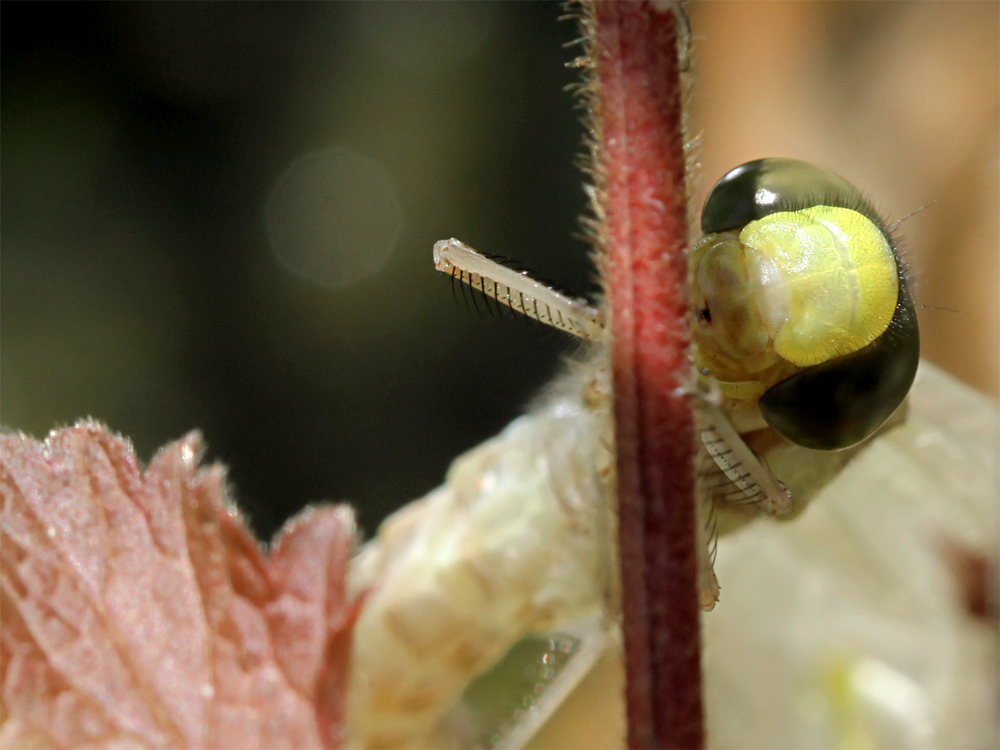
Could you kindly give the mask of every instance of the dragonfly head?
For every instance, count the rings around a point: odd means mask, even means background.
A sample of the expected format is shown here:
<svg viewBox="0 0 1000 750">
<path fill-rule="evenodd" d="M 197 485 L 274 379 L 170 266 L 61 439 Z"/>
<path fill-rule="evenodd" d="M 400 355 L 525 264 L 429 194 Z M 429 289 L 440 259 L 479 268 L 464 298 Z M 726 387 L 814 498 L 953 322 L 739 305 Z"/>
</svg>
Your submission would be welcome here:
<svg viewBox="0 0 1000 750">
<path fill-rule="evenodd" d="M 718 380 L 724 396 L 756 401 L 766 422 L 787 439 L 811 449 L 834 450 L 849 447 L 869 437 L 903 401 L 914 378 L 919 357 L 919 333 L 914 308 L 895 244 L 883 221 L 863 194 L 836 173 L 793 159 L 770 158 L 753 161 L 731 170 L 711 189 L 702 214 L 703 237 L 693 246 L 689 261 L 689 279 L 694 317 L 695 356 L 700 370 Z"/>
</svg>

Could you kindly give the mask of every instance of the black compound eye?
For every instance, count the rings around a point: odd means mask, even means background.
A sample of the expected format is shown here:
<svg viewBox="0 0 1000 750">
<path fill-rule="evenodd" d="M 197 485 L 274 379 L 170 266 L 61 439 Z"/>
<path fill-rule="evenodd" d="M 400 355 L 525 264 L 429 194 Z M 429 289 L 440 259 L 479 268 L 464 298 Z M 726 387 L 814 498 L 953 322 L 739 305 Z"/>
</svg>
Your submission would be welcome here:
<svg viewBox="0 0 1000 750">
<path fill-rule="evenodd" d="M 902 402 L 911 387 L 919 362 L 919 333 L 912 301 L 907 293 L 897 310 L 892 326 L 869 346 L 851 354 L 806 368 L 773 386 L 761 397 L 759 403 L 764 420 L 780 434 L 792 442 L 816 450 L 838 450 L 857 444 L 874 433 Z"/>
<path fill-rule="evenodd" d="M 702 231 L 706 234 L 737 230 L 750 222 L 781 211 L 795 211 L 817 205 L 837 206 L 854 210 L 869 218 L 881 228 L 884 224 L 875 209 L 857 188 L 831 171 L 803 161 L 784 158 L 765 158 L 746 163 L 732 170 L 722 177 L 709 194 L 702 212 Z"/>
</svg>

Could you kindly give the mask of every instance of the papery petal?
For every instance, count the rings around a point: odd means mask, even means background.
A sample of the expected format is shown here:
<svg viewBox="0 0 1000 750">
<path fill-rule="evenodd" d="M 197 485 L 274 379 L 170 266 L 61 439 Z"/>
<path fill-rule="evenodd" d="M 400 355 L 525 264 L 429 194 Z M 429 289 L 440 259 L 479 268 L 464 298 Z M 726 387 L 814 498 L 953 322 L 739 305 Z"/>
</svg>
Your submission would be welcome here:
<svg viewBox="0 0 1000 750">
<path fill-rule="evenodd" d="M 3 627 L 0 639 L 0 742 L 3 746 L 282 747 L 329 747 L 340 735 L 328 717 L 342 715 L 343 693 L 328 676 L 346 673 L 346 652 L 338 644 L 349 637 L 355 606 L 346 600 L 344 576 L 354 537 L 353 514 L 345 507 L 315 509 L 304 514 L 280 535 L 273 560 L 266 558 L 230 504 L 221 467 L 199 470 L 200 438 L 194 433 L 160 451 L 143 474 L 129 443 L 91 421 L 53 432 L 43 444 L 22 435 L 0 435 L 0 615 Z"/>
</svg>

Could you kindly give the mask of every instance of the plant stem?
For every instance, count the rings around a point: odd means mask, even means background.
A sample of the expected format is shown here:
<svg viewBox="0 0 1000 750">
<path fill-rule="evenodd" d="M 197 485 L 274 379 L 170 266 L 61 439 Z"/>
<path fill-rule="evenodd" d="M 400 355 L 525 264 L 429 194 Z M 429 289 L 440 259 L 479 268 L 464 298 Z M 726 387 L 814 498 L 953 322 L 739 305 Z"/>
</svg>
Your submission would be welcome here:
<svg viewBox="0 0 1000 750">
<path fill-rule="evenodd" d="M 626 656 L 628 741 L 631 748 L 700 748 L 704 746 L 700 653 L 700 615 L 697 588 L 697 548 L 693 466 L 694 432 L 690 404 L 684 388 L 689 370 L 685 248 L 687 244 L 684 142 L 682 128 L 682 92 L 677 51 L 677 17 L 651 3 L 596 0 L 589 25 L 595 36 L 591 48 L 597 77 L 593 92 L 598 203 L 612 334 L 624 638 Z"/>
</svg>

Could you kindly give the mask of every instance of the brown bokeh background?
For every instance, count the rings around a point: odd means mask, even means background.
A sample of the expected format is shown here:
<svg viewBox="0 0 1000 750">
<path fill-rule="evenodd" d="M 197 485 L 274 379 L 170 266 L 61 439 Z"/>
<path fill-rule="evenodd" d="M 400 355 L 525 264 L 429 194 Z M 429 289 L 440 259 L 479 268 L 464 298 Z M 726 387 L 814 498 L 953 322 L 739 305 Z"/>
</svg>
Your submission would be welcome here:
<svg viewBox="0 0 1000 750">
<path fill-rule="evenodd" d="M 264 536 L 304 503 L 324 498 L 353 500 L 368 531 L 388 512 L 439 483 L 451 457 L 497 431 L 526 405 L 574 345 L 555 332 L 468 313 L 431 268 L 433 242 L 454 235 L 485 251 L 509 256 L 574 293 L 595 292 L 585 243 L 572 237 L 585 204 L 575 160 L 583 134 L 567 85 L 575 30 L 550 3 L 390 3 L 4 4 L 2 56 L 0 351 L 0 421 L 38 435 L 89 414 L 133 438 L 141 456 L 195 427 L 204 431 L 212 457 L 227 462 L 240 500 Z M 808 159 L 832 168 L 868 192 L 893 220 L 935 201 L 900 227 L 921 305 L 921 316 L 926 356 L 982 390 L 998 393 L 998 4 L 983 2 L 705 2 L 690 5 L 697 82 L 692 95 L 693 122 L 700 137 L 700 199 L 715 180 L 736 163 L 772 154 Z M 264 207 L 284 173 L 301 156 L 337 147 L 376 165 L 394 192 L 385 213 L 401 216 L 400 234 L 374 272 L 349 284 L 323 285 L 279 263 L 269 244 Z"/>
</svg>

